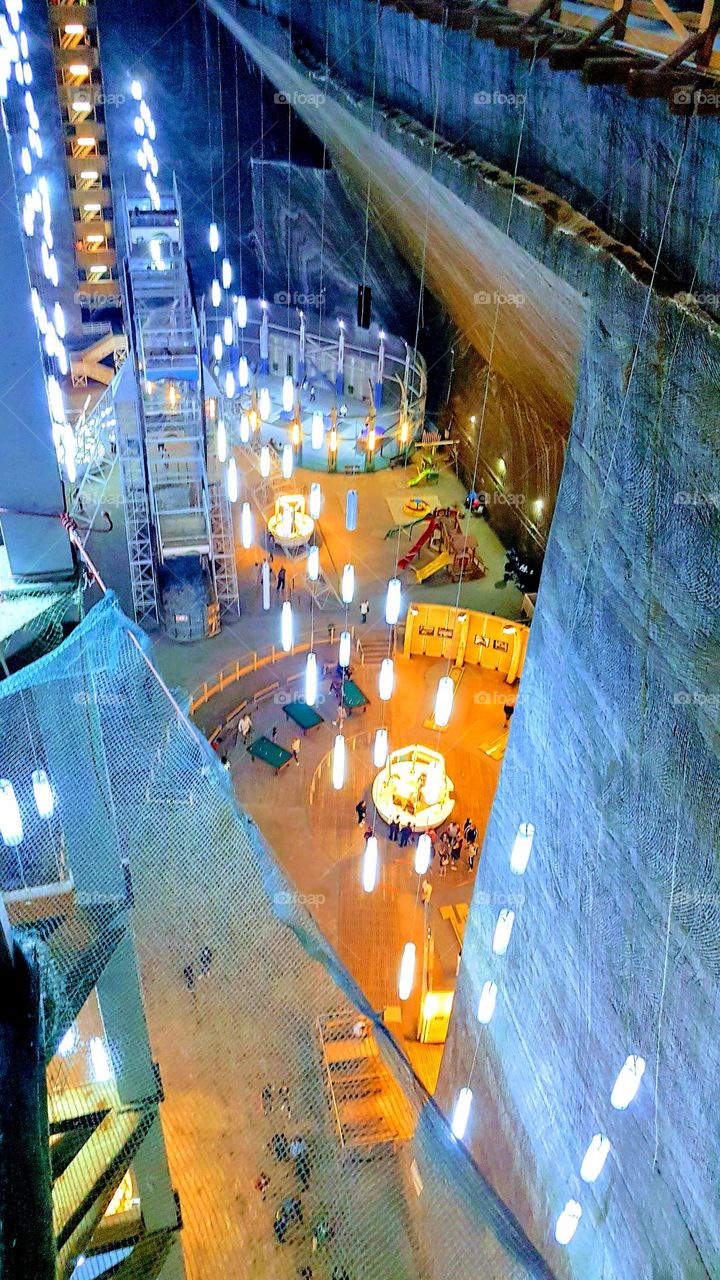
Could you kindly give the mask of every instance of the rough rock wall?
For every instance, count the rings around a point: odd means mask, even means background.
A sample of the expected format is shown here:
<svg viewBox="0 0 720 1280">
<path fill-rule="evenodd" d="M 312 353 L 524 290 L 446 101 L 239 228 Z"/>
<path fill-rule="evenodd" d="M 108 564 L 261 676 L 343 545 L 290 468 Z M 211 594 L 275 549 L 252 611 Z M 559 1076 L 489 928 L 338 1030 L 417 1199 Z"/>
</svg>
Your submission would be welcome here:
<svg viewBox="0 0 720 1280">
<path fill-rule="evenodd" d="M 720 632 L 720 447 L 716 427 L 720 348 L 717 337 L 667 304 L 652 298 L 642 327 L 643 296 L 609 271 L 596 278 L 593 313 L 582 358 L 578 399 L 516 714 L 486 839 L 467 930 L 453 1024 L 442 1070 L 440 1097 L 447 1107 L 469 1078 L 476 1097 L 468 1139 L 481 1167 L 554 1267 L 586 1280 L 639 1276 L 683 1280 L 719 1275 L 720 1233 L 716 1204 L 720 1121 L 714 1099 L 720 1063 L 717 1023 L 720 965 L 720 808 L 718 659 Z M 648 1065 L 637 1099 L 625 1113 L 610 1107 L 611 1087 L 628 1053 L 642 1054 Z M 595 1133 L 607 1134 L 614 1148 L 596 1185 L 586 1186 L 577 1176 L 583 1155 Z M 569 1198 L 580 1201 L 584 1216 L 568 1251 L 552 1241 L 555 1220 Z M 511 874 L 510 852 L 520 822 L 536 826 L 531 860 L 524 876 Z M 517 916 L 506 956 L 493 955 L 492 938 L 498 911 L 508 905 Z M 498 982 L 498 1007 L 488 1027 L 475 1017 L 484 981 Z M 642 343 L 631 380 L 628 375 L 641 326 Z"/>
<path fill-rule="evenodd" d="M 511 240 L 586 299 L 577 401 L 521 694 L 480 867 L 466 938 L 458 997 L 439 1092 L 447 1106 L 470 1077 L 475 1099 L 467 1140 L 480 1166 L 557 1272 L 586 1280 L 626 1280 L 630 1276 L 691 1280 L 718 1275 L 717 1155 L 720 1125 L 713 1097 L 720 1064 L 716 1034 L 720 940 L 718 724 L 718 570 L 720 467 L 716 426 L 720 341 L 708 317 L 649 291 L 650 273 L 642 260 L 543 192 L 523 186 L 513 206 Z M 436 156 L 432 178 L 497 227 L 507 227 L 509 183 L 486 163 L 445 149 Z M 669 247 L 688 264 L 713 253 L 683 192 L 704 187 L 695 147 L 706 122 L 693 122 L 668 226 Z M 374 112 L 374 132 L 412 163 L 427 155 L 427 136 L 390 111 Z M 637 1099 L 625 1113 L 610 1107 L 611 1087 L 628 1053 L 643 1055 L 648 1065 Z M 587 1187 L 577 1176 L 583 1155 L 594 1133 L 607 1133 L 614 1148 L 598 1183 Z M 553 1242 L 553 1223 L 569 1198 L 578 1198 L 584 1215 L 572 1245 L 563 1250 Z M 535 823 L 535 845 L 525 877 L 511 875 L 509 857 L 518 823 Z M 516 909 L 516 924 L 506 958 L 493 956 L 490 942 L 497 913 L 504 904 Z M 475 1019 L 479 992 L 489 977 L 499 984 L 497 1012 L 486 1029 Z M 593 138 L 585 164 L 603 154 Z M 397 222 L 415 217 L 408 200 Z M 329 108 L 321 127 L 336 127 Z M 353 107 L 367 121 L 367 106 Z"/>
<path fill-rule="evenodd" d="M 252 164 L 252 197 L 255 237 L 266 264 L 266 294 L 270 301 L 284 300 L 288 292 L 288 254 L 290 306 L 302 306 L 308 315 L 322 311 L 327 315 L 355 313 L 358 284 L 362 281 L 365 240 L 365 209 L 347 194 L 334 169 L 311 168 L 272 161 Z M 372 319 L 412 342 L 415 335 L 418 286 L 414 274 L 400 256 L 389 237 L 372 222 L 369 230 L 364 278 L 372 290 Z"/>
<path fill-rule="evenodd" d="M 651 260 L 659 241 L 679 155 L 687 131 L 688 162 L 678 179 L 674 199 L 676 213 L 666 231 L 662 268 L 669 284 L 701 294 L 712 293 L 717 299 L 720 270 L 720 241 L 708 231 L 716 211 L 716 195 L 720 177 L 720 138 L 714 119 L 697 117 L 689 122 L 670 115 L 665 100 L 632 100 L 622 86 L 585 86 L 578 75 L 554 72 L 543 58 L 530 65 L 514 50 L 500 48 L 467 32 L 443 31 L 440 26 L 367 0 L 329 0 L 293 11 L 293 37 L 296 47 L 307 46 L 324 63 L 326 43 L 331 74 L 358 92 L 369 93 L 374 80 L 377 103 L 399 107 L 431 128 L 437 103 L 438 130 L 444 137 L 473 148 L 487 160 L 513 172 L 525 99 L 521 172 L 525 178 L 543 184 L 611 235 L 626 241 Z M 286 18 L 288 0 L 250 0 L 251 5 Z M 378 13 L 380 38 L 374 40 Z"/>
</svg>

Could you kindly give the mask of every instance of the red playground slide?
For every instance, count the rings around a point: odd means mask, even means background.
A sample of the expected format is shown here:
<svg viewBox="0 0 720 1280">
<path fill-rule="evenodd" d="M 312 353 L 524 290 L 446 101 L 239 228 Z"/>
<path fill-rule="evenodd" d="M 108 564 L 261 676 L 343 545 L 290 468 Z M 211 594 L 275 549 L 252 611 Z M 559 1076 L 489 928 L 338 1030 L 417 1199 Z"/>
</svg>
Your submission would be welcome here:
<svg viewBox="0 0 720 1280">
<path fill-rule="evenodd" d="M 418 539 L 409 550 L 405 556 L 398 561 L 398 568 L 402 570 L 406 569 L 416 558 L 421 550 L 428 542 L 434 533 L 437 523 L 436 513 L 432 513 L 428 518 L 428 523 Z"/>
</svg>

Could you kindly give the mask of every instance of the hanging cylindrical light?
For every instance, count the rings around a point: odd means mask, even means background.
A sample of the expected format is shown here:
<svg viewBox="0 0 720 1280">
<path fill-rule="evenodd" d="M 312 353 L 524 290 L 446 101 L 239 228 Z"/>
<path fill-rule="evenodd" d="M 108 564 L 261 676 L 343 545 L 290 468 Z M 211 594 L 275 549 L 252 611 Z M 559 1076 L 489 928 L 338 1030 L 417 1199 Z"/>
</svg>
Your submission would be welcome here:
<svg viewBox="0 0 720 1280">
<path fill-rule="evenodd" d="M 54 809 L 54 795 L 46 771 L 42 769 L 37 769 L 32 772 L 32 783 L 35 803 L 38 814 L 41 818 L 48 818 L 52 816 Z"/>
<path fill-rule="evenodd" d="M 239 431 L 241 443 L 245 444 L 249 443 L 250 437 L 250 425 L 248 416 L 245 412 L 241 413 Z"/>
<path fill-rule="evenodd" d="M 319 576 L 319 549 L 317 545 L 314 545 L 309 548 L 307 560 L 307 576 L 310 581 L 317 581 Z"/>
<path fill-rule="evenodd" d="M 378 683 L 379 696 L 381 700 L 386 701 L 390 699 L 392 695 L 394 682 L 394 664 L 392 658 L 384 658 L 381 664 Z"/>
<path fill-rule="evenodd" d="M 388 625 L 395 625 L 399 620 L 401 605 L 401 583 L 399 579 L 395 577 L 388 582 L 385 607 L 385 617 Z"/>
<path fill-rule="evenodd" d="M 403 950 L 398 983 L 398 995 L 401 1000 L 406 1000 L 411 995 L 414 983 L 416 958 L 416 948 L 414 943 L 406 943 Z"/>
<path fill-rule="evenodd" d="M 341 598 L 343 603 L 348 604 L 352 602 L 354 594 L 355 580 L 354 568 L 352 564 L 348 563 L 343 568 L 341 583 Z"/>
<path fill-rule="evenodd" d="M 432 851 L 432 843 L 429 834 L 425 832 L 419 836 L 415 856 L 414 868 L 417 875 L 424 875 L 428 870 L 430 863 Z"/>
<path fill-rule="evenodd" d="M 382 768 L 386 763 L 388 752 L 388 733 L 385 727 L 376 729 L 373 748 L 373 764 L 378 768 Z"/>
<path fill-rule="evenodd" d="M 455 690 L 455 686 L 451 677 L 447 675 L 440 678 L 437 689 L 434 710 L 434 722 L 437 727 L 447 726 L 451 714 Z"/>
<path fill-rule="evenodd" d="M 478 1005 L 477 1016 L 479 1022 L 484 1025 L 488 1024 L 492 1020 L 496 1005 L 498 988 L 496 983 L 491 980 L 486 980 L 482 987 Z"/>
<path fill-rule="evenodd" d="M 223 339 L 225 346 L 231 346 L 233 341 L 233 330 L 232 317 L 228 315 L 224 317 L 223 324 Z"/>
<path fill-rule="evenodd" d="M 244 329 L 247 324 L 248 315 L 247 306 L 247 301 L 244 295 L 240 295 L 237 300 L 236 310 L 237 324 L 240 329 Z"/>
<path fill-rule="evenodd" d="M 238 474 L 235 459 L 231 457 L 228 464 L 227 471 L 227 489 L 228 497 L 231 503 L 235 503 L 238 498 Z"/>
<path fill-rule="evenodd" d="M 215 333 L 213 340 L 213 355 L 215 360 L 217 361 L 221 360 L 223 353 L 223 345 L 221 333 Z"/>
<path fill-rule="evenodd" d="M 323 447 L 324 437 L 324 425 L 322 412 L 318 410 L 313 412 L 311 426 L 311 443 L 312 449 L 318 451 Z"/>
<path fill-rule="evenodd" d="M 232 266 L 228 258 L 223 258 L 221 268 L 221 273 L 222 285 L 225 290 L 229 289 L 232 283 Z"/>
<path fill-rule="evenodd" d="M 338 734 L 335 739 L 332 758 L 332 785 L 335 790 L 340 790 L 344 784 L 345 772 L 345 740 L 342 734 Z"/>
<path fill-rule="evenodd" d="M 345 517 L 346 529 L 351 532 L 355 530 L 357 525 L 358 499 L 357 491 L 353 489 L 349 489 L 346 496 L 346 510 Z"/>
<path fill-rule="evenodd" d="M 69 424 L 65 423 L 62 429 L 62 442 L 64 454 L 64 464 L 69 483 L 75 483 L 77 478 L 76 457 L 76 443 L 73 431 Z"/>
<path fill-rule="evenodd" d="M 524 874 L 528 864 L 533 844 L 535 828 L 531 822 L 520 823 L 511 851 L 510 862 L 511 871 L 517 874 Z"/>
<path fill-rule="evenodd" d="M 293 472 L 293 452 L 292 445 L 284 444 L 282 454 L 282 474 L 285 479 L 290 479 Z"/>
<path fill-rule="evenodd" d="M 305 701 L 308 706 L 314 706 L 317 698 L 318 686 L 317 659 L 316 654 L 312 651 L 307 654 L 305 674 Z"/>
<path fill-rule="evenodd" d="M 12 783 L 6 779 L 0 779 L 0 834 L 6 846 L 14 846 L 20 844 L 23 838 L 23 826 L 20 810 Z"/>
<path fill-rule="evenodd" d="M 366 842 L 362 865 L 362 882 L 363 888 L 366 893 L 371 893 L 374 889 L 377 881 L 378 863 L 378 840 L 374 835 L 370 835 Z"/>
<path fill-rule="evenodd" d="M 227 456 L 227 433 L 223 420 L 219 418 L 217 426 L 217 458 L 220 463 L 225 463 Z"/>
<path fill-rule="evenodd" d="M 220 283 L 217 279 L 213 279 L 211 286 L 211 300 L 212 306 L 216 308 L 219 307 L 221 299 L 221 288 Z"/>
<path fill-rule="evenodd" d="M 220 242 L 219 229 L 216 223 L 212 222 L 209 228 L 209 244 L 210 250 L 214 253 L 218 251 Z"/>
<path fill-rule="evenodd" d="M 262 604 L 265 611 L 270 610 L 270 567 L 268 562 L 264 561 L 262 565 L 261 575 L 262 589 Z"/>
<path fill-rule="evenodd" d="M 338 663 L 341 668 L 347 668 L 350 664 L 352 639 L 351 634 L 348 630 L 343 630 L 340 635 L 338 653 Z"/>
<path fill-rule="evenodd" d="M 249 378 L 249 370 L 247 357 L 241 356 L 239 360 L 238 371 L 238 382 L 240 387 L 244 389 L 248 386 Z"/>
<path fill-rule="evenodd" d="M 368 431 L 367 438 L 367 448 L 369 454 L 373 453 L 376 445 L 376 433 L 375 429 L 371 427 Z"/>
<path fill-rule="evenodd" d="M 244 502 L 242 506 L 241 517 L 241 541 L 244 549 L 249 549 L 252 544 L 253 539 L 252 520 L 252 514 L 249 502 Z"/>
<path fill-rule="evenodd" d="M 283 651 L 288 653 L 292 650 L 293 644 L 294 626 L 293 621 L 292 606 L 290 601 L 284 601 L 281 610 L 281 640 Z"/>
<path fill-rule="evenodd" d="M 283 377 L 282 390 L 282 404 L 284 412 L 289 413 L 292 411 L 294 399 L 294 384 L 292 376 L 287 375 Z"/>
<path fill-rule="evenodd" d="M 260 451 L 260 473 L 263 478 L 269 478 L 271 467 L 271 463 L 269 447 L 263 444 Z"/>
<path fill-rule="evenodd" d="M 271 401 L 269 389 L 266 387 L 262 387 L 260 391 L 258 405 L 261 418 L 266 420 L 269 418 L 271 411 Z"/>
<path fill-rule="evenodd" d="M 338 439 L 337 438 L 337 430 L 335 426 L 332 426 L 329 435 L 328 449 L 331 455 L 335 455 L 337 452 Z"/>
<path fill-rule="evenodd" d="M 227 370 L 225 374 L 225 381 L 224 385 L 225 389 L 225 394 L 228 399 L 232 399 L 235 394 L 235 379 L 232 370 Z"/>
<path fill-rule="evenodd" d="M 465 1087 L 460 1090 L 454 1109 L 451 1124 L 451 1129 L 454 1137 L 459 1140 L 463 1139 L 466 1129 L 471 1107 L 473 1094 L 469 1087 Z"/>
<path fill-rule="evenodd" d="M 322 491 L 319 483 L 315 482 L 310 485 L 308 508 L 310 516 L 314 520 L 319 519 L 322 506 Z"/>
<path fill-rule="evenodd" d="M 407 420 L 403 420 L 400 425 L 400 443 L 404 445 L 407 443 L 409 435 L 409 425 Z"/>
</svg>

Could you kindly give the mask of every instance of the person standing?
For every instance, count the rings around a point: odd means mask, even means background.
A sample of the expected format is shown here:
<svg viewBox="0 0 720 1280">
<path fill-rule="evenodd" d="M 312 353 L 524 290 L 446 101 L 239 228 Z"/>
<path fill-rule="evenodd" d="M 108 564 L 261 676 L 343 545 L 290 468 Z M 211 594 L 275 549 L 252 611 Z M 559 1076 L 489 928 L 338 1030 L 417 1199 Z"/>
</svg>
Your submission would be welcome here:
<svg viewBox="0 0 720 1280">
<path fill-rule="evenodd" d="M 473 870 L 478 851 L 476 842 L 468 845 L 468 868 L 471 872 Z"/>
<path fill-rule="evenodd" d="M 412 829 L 409 822 L 400 829 L 399 842 L 399 847 L 406 847 L 412 834 Z"/>
<path fill-rule="evenodd" d="M 421 895 L 423 904 L 429 905 L 432 894 L 432 885 L 426 878 L 422 880 Z"/>
<path fill-rule="evenodd" d="M 366 802 L 362 799 L 355 805 L 355 810 L 357 815 L 358 825 L 362 825 L 365 820 L 367 808 Z"/>
<path fill-rule="evenodd" d="M 360 605 L 360 609 L 361 623 L 366 625 L 369 612 L 369 603 L 365 598 Z"/>
<path fill-rule="evenodd" d="M 291 752 L 297 766 L 299 766 L 299 756 L 301 744 L 299 736 L 296 736 L 291 743 Z"/>
<path fill-rule="evenodd" d="M 393 818 L 389 825 L 389 840 L 392 842 L 397 842 L 400 830 L 400 826 L 397 819 Z"/>
<path fill-rule="evenodd" d="M 278 571 L 277 575 L 276 590 L 279 593 L 284 593 L 286 582 L 286 570 L 284 566 L 281 566 Z"/>
</svg>

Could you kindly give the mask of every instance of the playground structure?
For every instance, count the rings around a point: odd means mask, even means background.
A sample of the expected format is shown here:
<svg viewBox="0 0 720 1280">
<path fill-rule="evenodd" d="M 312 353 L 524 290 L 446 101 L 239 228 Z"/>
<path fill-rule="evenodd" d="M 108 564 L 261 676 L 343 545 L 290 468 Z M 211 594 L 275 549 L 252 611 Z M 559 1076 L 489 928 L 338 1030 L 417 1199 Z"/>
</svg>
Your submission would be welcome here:
<svg viewBox="0 0 720 1280">
<path fill-rule="evenodd" d="M 484 576 L 487 569 L 478 552 L 476 539 L 462 531 L 459 512 L 455 507 L 444 507 L 429 511 L 410 524 L 408 529 L 421 522 L 425 526 L 418 539 L 398 562 L 398 568 L 404 570 L 411 566 L 425 547 L 435 552 L 434 558 L 425 565 L 415 568 L 417 582 L 422 582 L 433 576 L 442 569 L 446 569 L 450 578 L 454 581 L 476 579 Z"/>
</svg>

